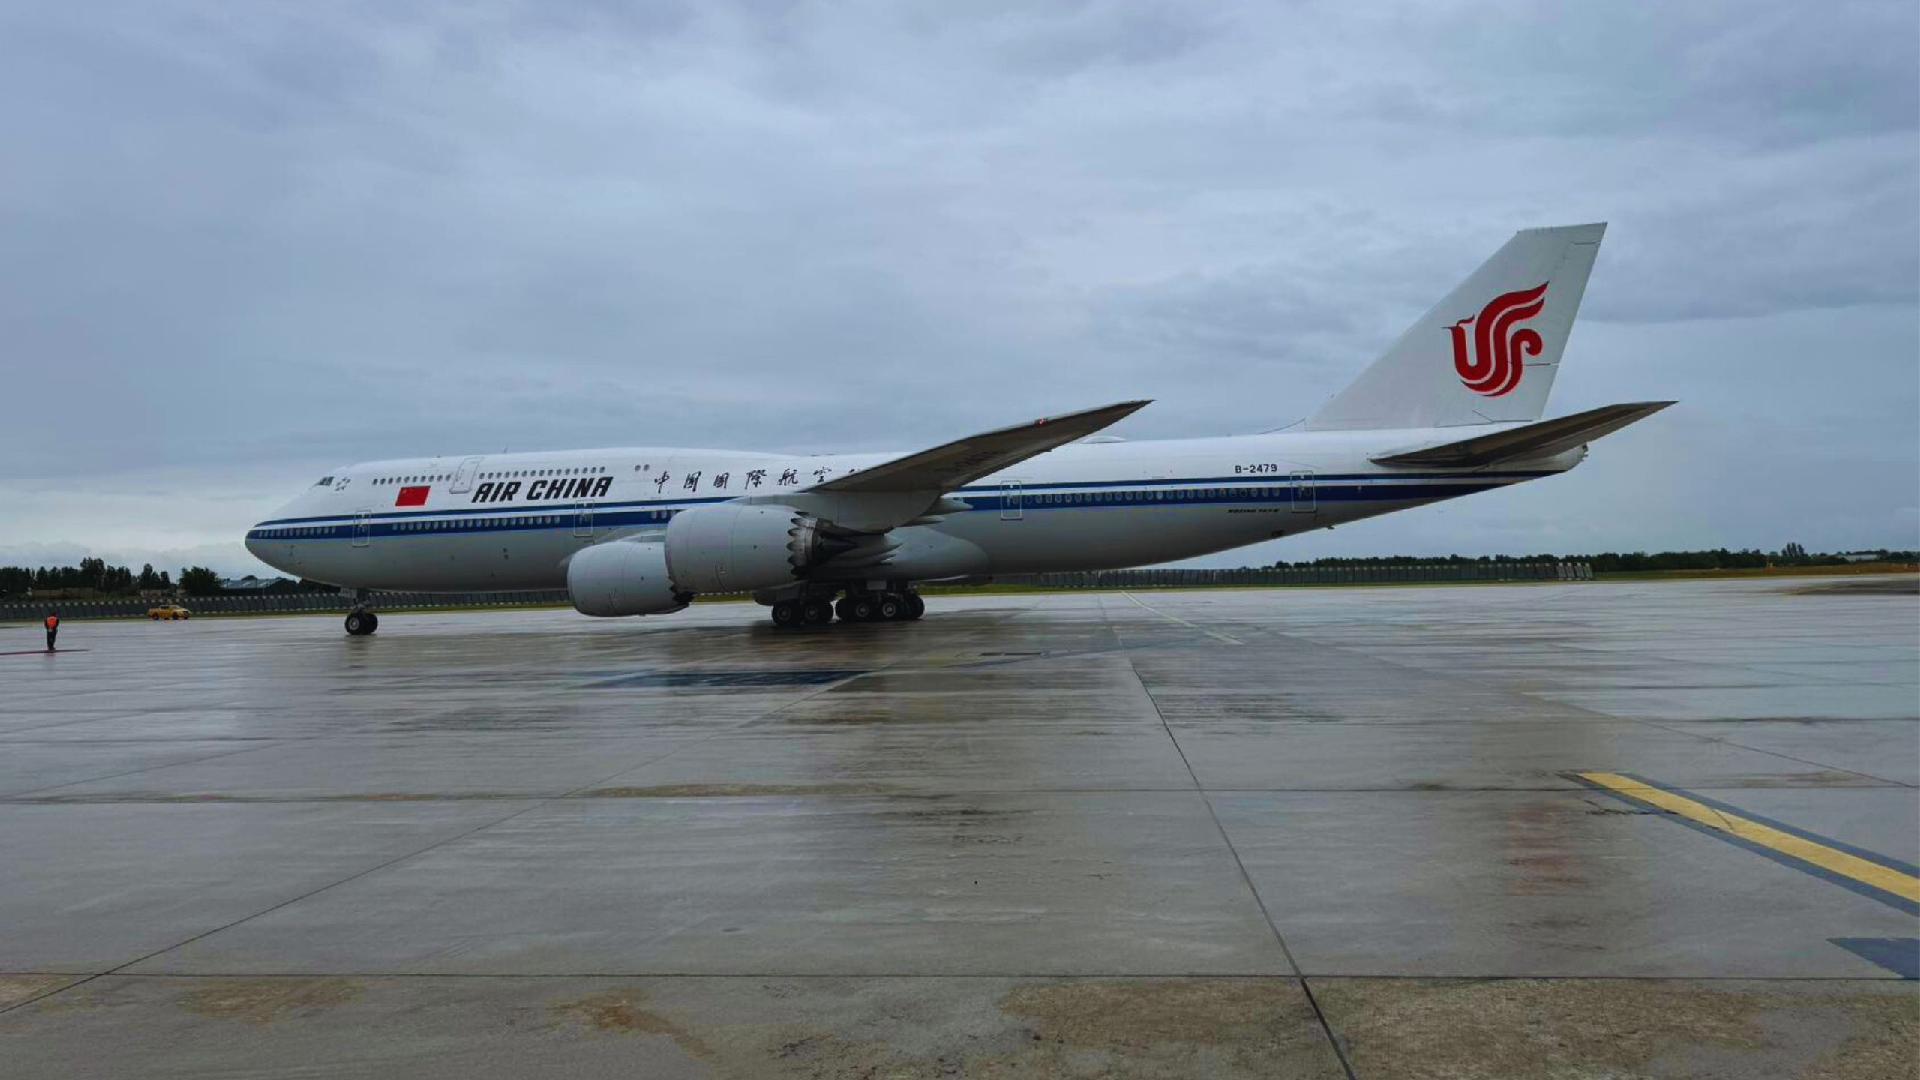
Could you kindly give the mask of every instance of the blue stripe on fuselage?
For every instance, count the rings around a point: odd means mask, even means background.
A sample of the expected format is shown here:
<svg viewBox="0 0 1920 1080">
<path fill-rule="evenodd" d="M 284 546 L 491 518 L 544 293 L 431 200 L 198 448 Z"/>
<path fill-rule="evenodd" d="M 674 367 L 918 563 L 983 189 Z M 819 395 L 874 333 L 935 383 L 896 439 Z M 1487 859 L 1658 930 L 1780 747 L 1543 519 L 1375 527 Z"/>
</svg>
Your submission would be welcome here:
<svg viewBox="0 0 1920 1080">
<path fill-rule="evenodd" d="M 577 528 L 586 514 L 594 530 L 640 526 L 665 527 L 672 513 L 695 506 L 733 501 L 734 496 L 654 501 L 394 512 L 279 519 L 263 522 L 248 533 L 247 540 L 313 541 L 352 537 L 435 535 Z M 1023 486 L 1018 495 L 1006 495 L 1004 486 L 960 489 L 972 512 L 995 512 L 1016 507 L 1023 513 L 1151 507 L 1248 506 L 1293 507 L 1294 484 L 1249 484 L 1245 477 L 1214 480 L 1171 480 Z M 1504 486 L 1519 479 L 1550 475 L 1544 473 L 1472 474 L 1471 481 L 1461 476 L 1356 476 L 1321 478 L 1310 486 L 1315 502 L 1421 501 L 1454 498 Z M 1121 486 L 1139 493 L 1114 494 Z M 1078 501 L 1049 502 L 1052 497 Z M 1391 483 L 1415 479 L 1426 483 Z M 1003 494 L 970 494 L 982 490 Z"/>
<path fill-rule="evenodd" d="M 399 511 L 371 511 L 270 519 L 258 523 L 255 528 L 323 522 L 350 522 L 359 518 L 376 521 L 434 517 L 569 512 L 583 505 L 581 500 L 562 500 L 552 503 L 522 503 L 510 505 Z M 1289 493 L 1299 484 L 1284 474 L 1269 474 L 1258 477 L 1244 476 L 1069 482 L 1020 483 L 1020 490 L 1028 496 L 1121 488 L 1164 490 L 1172 487 L 1225 485 L 1280 488 Z M 1352 474 L 1315 476 L 1307 485 L 1318 491 L 1345 484 L 1365 483 L 1371 485 L 1413 481 L 1500 482 L 1480 484 L 1479 491 L 1505 483 L 1559 474 L 1555 471 L 1543 471 L 1439 474 Z M 743 492 L 737 495 L 586 503 L 597 512 L 636 507 L 679 508 L 729 502 L 751 495 L 758 498 L 773 492 Z M 1005 492 L 1007 484 L 962 487 L 951 494 L 963 496 L 977 510 L 991 500 L 974 495 Z M 1147 505 L 1166 501 L 1142 499 L 1139 504 Z M 779 494 L 806 494 L 804 488 Z M 1178 500 L 1191 506 L 1194 500 Z"/>
</svg>

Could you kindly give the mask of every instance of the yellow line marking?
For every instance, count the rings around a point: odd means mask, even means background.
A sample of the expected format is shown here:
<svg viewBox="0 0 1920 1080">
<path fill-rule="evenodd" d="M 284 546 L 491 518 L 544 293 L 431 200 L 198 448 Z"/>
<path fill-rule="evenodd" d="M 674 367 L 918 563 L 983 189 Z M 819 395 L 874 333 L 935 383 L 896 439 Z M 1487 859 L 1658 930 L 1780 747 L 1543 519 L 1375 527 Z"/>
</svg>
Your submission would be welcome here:
<svg viewBox="0 0 1920 1080">
<path fill-rule="evenodd" d="M 1711 829 L 1719 830 L 1876 889 L 1920 903 L 1920 878 L 1805 838 L 1776 829 L 1623 776 L 1605 772 L 1577 773 L 1581 778 L 1632 799 L 1665 810 Z"/>
<path fill-rule="evenodd" d="M 1189 621 L 1166 613 L 1143 602 L 1128 591 L 1121 594 L 1143 609 L 1159 617 L 1194 630 L 1220 641 L 1234 645 L 1244 645 L 1244 642 L 1229 635 L 1211 630 Z"/>
</svg>

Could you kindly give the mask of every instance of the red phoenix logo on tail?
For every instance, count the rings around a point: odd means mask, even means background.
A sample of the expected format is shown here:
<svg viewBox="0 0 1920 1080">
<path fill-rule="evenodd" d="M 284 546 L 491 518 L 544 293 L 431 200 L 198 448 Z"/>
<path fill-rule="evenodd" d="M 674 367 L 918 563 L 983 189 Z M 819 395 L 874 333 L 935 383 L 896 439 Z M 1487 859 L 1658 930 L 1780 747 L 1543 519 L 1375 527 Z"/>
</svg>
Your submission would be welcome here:
<svg viewBox="0 0 1920 1080">
<path fill-rule="evenodd" d="M 1479 314 L 1449 327 L 1456 371 L 1467 389 L 1495 398 L 1511 392 L 1521 383 L 1525 358 L 1541 353 L 1544 341 L 1536 331 L 1516 325 L 1536 317 L 1543 309 L 1549 283 L 1544 283 L 1534 288 L 1502 294 L 1488 303 Z M 1468 340 L 1468 326 L 1472 327 L 1471 353 Z"/>
</svg>

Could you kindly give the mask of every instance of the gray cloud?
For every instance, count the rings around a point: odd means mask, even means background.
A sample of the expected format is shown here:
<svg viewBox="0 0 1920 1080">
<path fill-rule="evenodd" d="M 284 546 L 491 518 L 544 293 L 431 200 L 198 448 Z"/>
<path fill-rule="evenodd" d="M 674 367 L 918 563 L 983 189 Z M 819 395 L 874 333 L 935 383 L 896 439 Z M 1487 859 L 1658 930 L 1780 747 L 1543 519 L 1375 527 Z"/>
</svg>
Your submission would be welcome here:
<svg viewBox="0 0 1920 1080">
<path fill-rule="evenodd" d="M 1659 432 L 1611 441 L 1574 479 L 1310 543 L 1509 545 L 1620 529 L 1604 462 L 1672 437 L 1676 456 L 1635 498 L 1674 512 L 1633 522 L 1683 543 L 1759 542 L 1796 520 L 1849 523 L 1842 543 L 1913 542 L 1917 458 L 1914 325 L 1920 302 L 1920 129 L 1913 83 L 1920 16 L 1900 3 L 1656 7 L 1252 5 L 543 5 L 505 3 L 441 9 L 108 5 L 0 13 L 0 230 L 0 322 L 11 411 L 0 431 L 0 546 L 77 544 L 122 551 L 237 550 L 237 532 L 319 467 L 390 454 L 594 444 L 738 444 L 800 449 L 908 447 L 1019 417 L 1142 393 L 1161 400 L 1127 425 L 1136 437 L 1262 430 L 1306 414 L 1515 227 L 1576 219 L 1613 222 L 1555 407 L 1687 391 Z M 1756 421 L 1820 481 L 1803 507 L 1743 496 Z"/>
</svg>

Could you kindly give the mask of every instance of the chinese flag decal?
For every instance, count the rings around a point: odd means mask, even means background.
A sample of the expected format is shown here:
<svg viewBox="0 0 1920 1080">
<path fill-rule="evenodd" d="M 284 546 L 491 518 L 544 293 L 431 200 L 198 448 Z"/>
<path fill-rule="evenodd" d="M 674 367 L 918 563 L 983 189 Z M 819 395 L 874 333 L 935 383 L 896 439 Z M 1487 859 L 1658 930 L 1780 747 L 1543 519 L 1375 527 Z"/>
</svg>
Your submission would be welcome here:
<svg viewBox="0 0 1920 1080">
<path fill-rule="evenodd" d="M 402 487 L 399 491 L 394 505 L 402 507 L 415 506 L 425 506 L 430 490 L 430 485 Z"/>
</svg>

